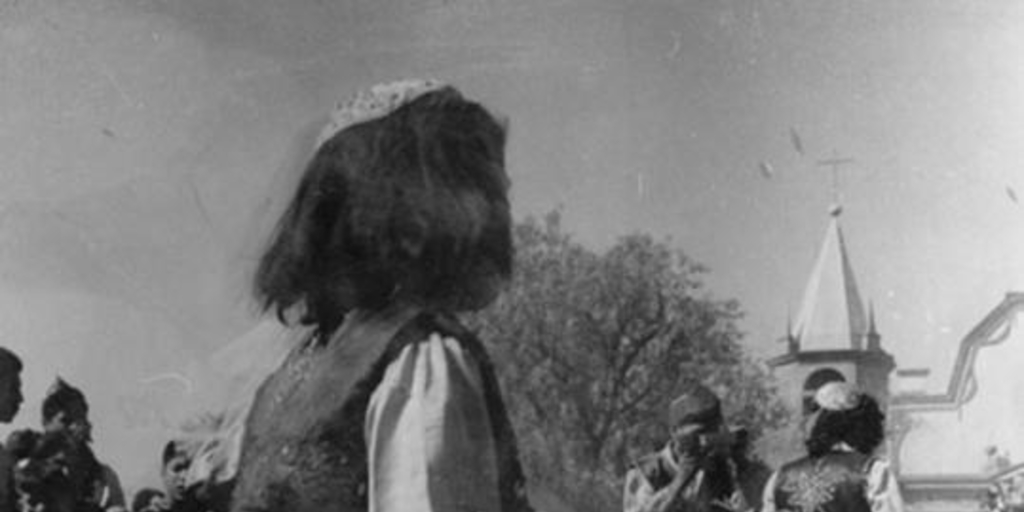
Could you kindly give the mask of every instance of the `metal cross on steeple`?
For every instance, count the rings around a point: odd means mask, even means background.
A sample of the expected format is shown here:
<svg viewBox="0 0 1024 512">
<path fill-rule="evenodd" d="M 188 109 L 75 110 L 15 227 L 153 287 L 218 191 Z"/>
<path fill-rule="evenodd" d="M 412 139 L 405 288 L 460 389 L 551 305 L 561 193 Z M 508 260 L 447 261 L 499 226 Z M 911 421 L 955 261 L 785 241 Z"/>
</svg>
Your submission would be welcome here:
<svg viewBox="0 0 1024 512">
<path fill-rule="evenodd" d="M 831 208 L 832 215 L 837 215 L 841 212 L 841 208 L 839 193 L 839 171 L 842 166 L 852 164 L 856 161 L 852 158 L 844 157 L 839 157 L 838 152 L 834 150 L 831 158 L 822 159 L 817 161 L 817 165 L 824 167 L 830 167 L 832 174 L 832 184 L 833 204 Z"/>
</svg>

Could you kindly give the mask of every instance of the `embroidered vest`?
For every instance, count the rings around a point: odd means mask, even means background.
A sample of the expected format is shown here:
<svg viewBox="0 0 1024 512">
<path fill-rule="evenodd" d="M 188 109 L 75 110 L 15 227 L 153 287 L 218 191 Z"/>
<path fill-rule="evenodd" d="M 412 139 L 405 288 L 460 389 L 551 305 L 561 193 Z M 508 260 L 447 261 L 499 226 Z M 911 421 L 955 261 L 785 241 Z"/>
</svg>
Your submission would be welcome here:
<svg viewBox="0 0 1024 512">
<path fill-rule="evenodd" d="M 317 511 L 362 512 L 368 510 L 368 466 L 364 427 L 370 397 L 379 384 L 388 366 L 407 345 L 426 341 L 431 333 L 453 338 L 478 363 L 496 447 L 502 512 L 532 512 L 525 494 L 525 481 L 519 461 L 515 438 L 501 397 L 495 372 L 481 342 L 454 319 L 440 314 L 404 311 L 381 314 L 344 324 L 327 344 L 318 344 L 314 339 L 296 348 L 279 368 L 260 387 L 248 419 L 231 507 L 234 512 L 308 512 Z"/>
<path fill-rule="evenodd" d="M 781 511 L 804 512 L 870 512 L 871 508 L 866 496 L 867 472 L 874 459 L 866 455 L 848 452 L 832 452 L 814 459 L 805 458 L 785 465 L 780 471 L 773 494 L 777 509 Z"/>
</svg>

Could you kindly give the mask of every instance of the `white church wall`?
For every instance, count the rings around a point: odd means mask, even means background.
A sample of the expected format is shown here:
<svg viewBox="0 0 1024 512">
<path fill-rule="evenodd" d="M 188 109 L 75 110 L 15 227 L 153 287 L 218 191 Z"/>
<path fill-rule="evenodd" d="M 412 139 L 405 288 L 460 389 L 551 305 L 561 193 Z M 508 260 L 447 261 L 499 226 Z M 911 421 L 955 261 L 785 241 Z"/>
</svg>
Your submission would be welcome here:
<svg viewBox="0 0 1024 512">
<path fill-rule="evenodd" d="M 1024 462 L 1024 330 L 1018 329 L 1023 311 L 1018 296 L 1014 306 L 992 315 L 965 342 L 958 363 L 963 368 L 953 376 L 960 383 L 945 397 L 915 397 L 896 401 L 891 410 L 892 414 L 903 416 L 906 432 L 896 448 L 900 477 L 907 478 L 985 477 L 1007 467 Z"/>
</svg>

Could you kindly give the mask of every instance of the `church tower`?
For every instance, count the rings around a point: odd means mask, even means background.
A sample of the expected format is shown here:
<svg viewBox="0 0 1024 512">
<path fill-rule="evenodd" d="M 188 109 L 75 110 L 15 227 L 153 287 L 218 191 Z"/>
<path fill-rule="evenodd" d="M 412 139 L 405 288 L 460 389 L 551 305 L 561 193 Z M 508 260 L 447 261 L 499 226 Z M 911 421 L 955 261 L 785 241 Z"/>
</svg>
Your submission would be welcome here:
<svg viewBox="0 0 1024 512">
<path fill-rule="evenodd" d="M 779 393 L 786 402 L 791 414 L 791 427 L 783 442 L 786 447 L 774 455 L 787 459 L 802 454 L 803 448 L 799 431 L 800 422 L 817 388 L 826 383 L 838 380 L 852 383 L 876 397 L 884 408 L 889 396 L 889 376 L 895 365 L 892 356 L 881 347 L 881 339 L 875 327 L 873 307 L 865 308 L 860 295 L 840 225 L 841 208 L 835 205 L 830 212 L 830 220 L 825 237 L 806 287 L 796 321 L 789 326 L 786 338 L 787 352 L 767 361 L 777 382 Z"/>
</svg>

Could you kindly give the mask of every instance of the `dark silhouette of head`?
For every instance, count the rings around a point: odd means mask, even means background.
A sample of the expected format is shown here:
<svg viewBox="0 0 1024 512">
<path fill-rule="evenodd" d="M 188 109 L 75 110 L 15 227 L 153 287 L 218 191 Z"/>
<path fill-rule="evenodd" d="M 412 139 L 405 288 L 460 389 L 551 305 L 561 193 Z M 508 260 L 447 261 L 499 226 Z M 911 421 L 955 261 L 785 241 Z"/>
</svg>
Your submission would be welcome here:
<svg viewBox="0 0 1024 512">
<path fill-rule="evenodd" d="M 811 457 L 819 457 L 833 450 L 842 443 L 862 454 L 872 454 L 884 440 L 884 430 L 885 416 L 875 399 L 869 395 L 844 382 L 829 382 L 817 390 L 811 410 L 812 414 L 810 434 L 805 442 L 808 453 Z"/>
<path fill-rule="evenodd" d="M 79 390 L 58 377 L 45 396 L 42 406 L 42 420 L 44 432 L 67 431 L 78 440 L 87 443 L 92 441 L 91 434 L 92 425 L 88 418 L 88 404 L 84 394 Z"/>
<path fill-rule="evenodd" d="M 20 358 L 8 349 L 0 347 L 0 423 L 10 423 L 17 414 L 23 401 L 22 391 L 21 374 L 23 367 Z"/>
<path fill-rule="evenodd" d="M 347 311 L 355 309 L 379 309 L 399 298 L 417 301 L 434 308 L 457 311 L 479 309 L 491 302 L 510 274 L 512 263 L 511 218 L 507 194 L 509 184 L 504 165 L 506 126 L 479 104 L 468 100 L 452 86 L 441 86 L 419 95 L 382 116 L 349 125 L 328 134 L 308 164 L 294 197 L 283 215 L 255 274 L 255 295 L 262 306 L 287 321 L 296 305 L 304 323 L 316 325 L 323 331 L 333 330 Z"/>
</svg>

